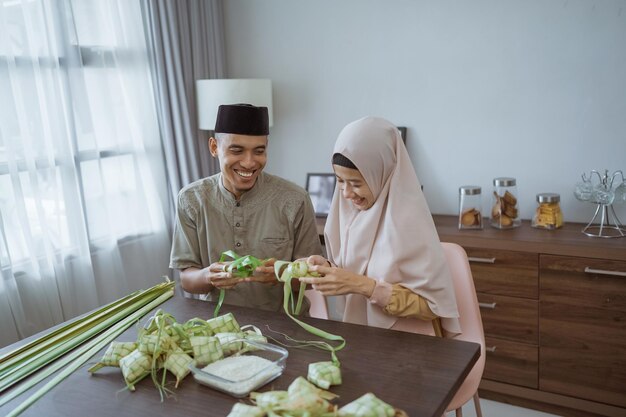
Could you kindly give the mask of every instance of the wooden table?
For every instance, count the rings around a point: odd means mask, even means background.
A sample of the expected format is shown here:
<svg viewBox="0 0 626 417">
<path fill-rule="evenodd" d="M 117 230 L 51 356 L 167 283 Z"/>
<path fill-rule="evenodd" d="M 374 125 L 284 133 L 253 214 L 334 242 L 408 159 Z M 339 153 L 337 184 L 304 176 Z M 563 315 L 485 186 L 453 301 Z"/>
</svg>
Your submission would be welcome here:
<svg viewBox="0 0 626 417">
<path fill-rule="evenodd" d="M 409 416 L 440 416 L 480 354 L 477 344 L 330 321 L 307 318 L 305 321 L 332 333 L 342 335 L 347 341 L 346 347 L 338 353 L 341 365 L 343 384 L 330 390 L 340 396 L 337 403 L 343 405 L 371 391 L 384 401 L 406 411 Z M 138 383 L 135 392 L 127 391 L 119 368 L 104 368 L 91 377 L 86 369 L 103 355 L 101 351 L 90 361 L 66 379 L 24 412 L 22 416 L 117 416 L 154 416 L 158 415 L 197 416 L 226 416 L 237 400 L 229 396 L 197 383 L 189 374 L 175 391 L 175 396 L 160 403 L 159 394 L 148 377 Z M 233 312 L 240 325 L 254 324 L 267 334 L 283 338 L 267 329 L 286 333 L 299 340 L 314 340 L 314 336 L 306 332 L 284 314 L 224 305 L 221 313 Z M 284 389 L 298 376 L 306 376 L 308 363 L 331 359 L 328 352 L 290 348 L 285 374 L 259 390 Z M 188 299 L 177 295 L 160 307 L 173 314 L 180 323 L 194 317 L 209 318 L 212 314 L 214 303 Z M 4 415 L 17 406 L 27 395 L 24 394 L 0 409 L 0 415 Z M 136 338 L 136 329 L 132 327 L 116 340 L 131 341 Z M 2 350 L 12 349 L 21 342 Z"/>
</svg>

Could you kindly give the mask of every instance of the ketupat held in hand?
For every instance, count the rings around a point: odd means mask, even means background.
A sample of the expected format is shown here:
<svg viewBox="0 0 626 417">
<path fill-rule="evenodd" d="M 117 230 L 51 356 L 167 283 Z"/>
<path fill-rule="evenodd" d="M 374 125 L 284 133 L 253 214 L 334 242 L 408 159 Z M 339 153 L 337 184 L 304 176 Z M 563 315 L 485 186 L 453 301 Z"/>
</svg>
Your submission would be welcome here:
<svg viewBox="0 0 626 417">
<path fill-rule="evenodd" d="M 219 262 L 223 262 L 228 258 L 234 259 L 231 263 L 225 267 L 225 272 L 231 273 L 233 277 L 245 278 L 251 276 L 257 268 L 265 264 L 266 260 L 262 260 L 250 255 L 240 256 L 232 250 L 223 252 L 220 257 Z M 226 293 L 224 289 L 220 289 L 218 301 L 217 305 L 214 311 L 214 317 L 217 317 L 223 303 Z"/>
<path fill-rule="evenodd" d="M 219 262 L 224 262 L 228 257 L 234 260 L 226 267 L 225 271 L 231 273 L 235 277 L 239 277 L 243 278 L 251 276 L 253 274 L 257 267 L 261 266 L 267 261 L 255 257 L 251 255 L 240 256 L 232 250 L 221 253 Z"/>
<path fill-rule="evenodd" d="M 309 271 L 309 267 L 307 261 L 295 261 L 290 263 L 287 267 L 288 270 L 291 274 L 293 278 L 299 278 L 307 276 L 318 277 L 323 276 L 315 271 Z"/>
</svg>

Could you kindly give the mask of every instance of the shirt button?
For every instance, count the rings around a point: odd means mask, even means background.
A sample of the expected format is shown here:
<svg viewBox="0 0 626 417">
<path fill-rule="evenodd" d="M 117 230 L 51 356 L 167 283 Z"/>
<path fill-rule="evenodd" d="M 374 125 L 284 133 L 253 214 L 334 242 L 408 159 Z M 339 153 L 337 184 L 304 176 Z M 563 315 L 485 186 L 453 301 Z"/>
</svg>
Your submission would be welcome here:
<svg viewBox="0 0 626 417">
<path fill-rule="evenodd" d="M 236 224 L 236 227 L 240 227 L 240 223 L 238 221 Z"/>
<path fill-rule="evenodd" d="M 241 245 L 241 243 L 237 242 L 236 245 L 238 247 L 242 246 Z"/>
<path fill-rule="evenodd" d="M 240 202 L 237 202 L 236 205 L 238 207 L 240 207 Z"/>
</svg>

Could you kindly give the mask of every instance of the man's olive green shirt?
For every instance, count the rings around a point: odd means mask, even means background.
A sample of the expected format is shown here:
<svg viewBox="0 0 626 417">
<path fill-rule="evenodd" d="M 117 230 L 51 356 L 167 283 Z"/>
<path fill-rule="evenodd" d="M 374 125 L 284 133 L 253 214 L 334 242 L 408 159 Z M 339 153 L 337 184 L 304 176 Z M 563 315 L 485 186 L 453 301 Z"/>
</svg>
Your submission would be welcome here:
<svg viewBox="0 0 626 417">
<path fill-rule="evenodd" d="M 244 193 L 239 201 L 223 186 L 220 174 L 199 180 L 183 188 L 178 194 L 177 215 L 170 260 L 170 268 L 182 270 L 191 267 L 202 269 L 219 260 L 221 253 L 233 249 L 239 256 L 252 255 L 260 259 L 271 258 L 289 261 L 315 254 L 323 254 L 316 228 L 314 211 L 310 198 L 304 189 L 282 178 L 262 172 L 252 189 Z M 255 283 L 242 283 L 226 291 L 225 303 L 277 311 L 281 309 L 283 296 L 282 285 Z M 204 298 L 216 302 L 220 290 L 215 289 Z"/>
</svg>

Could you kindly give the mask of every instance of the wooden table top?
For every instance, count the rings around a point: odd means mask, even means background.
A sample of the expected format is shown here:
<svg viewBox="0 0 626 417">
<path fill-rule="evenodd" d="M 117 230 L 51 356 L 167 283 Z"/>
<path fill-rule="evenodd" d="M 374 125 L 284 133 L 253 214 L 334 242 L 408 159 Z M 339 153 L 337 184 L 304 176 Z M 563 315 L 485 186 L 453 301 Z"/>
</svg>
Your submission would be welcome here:
<svg viewBox="0 0 626 417">
<path fill-rule="evenodd" d="M 370 391 L 384 401 L 407 412 L 409 416 L 441 416 L 456 391 L 480 355 L 478 344 L 331 321 L 306 318 L 305 321 L 329 332 L 343 336 L 348 344 L 338 353 L 343 380 L 343 385 L 331 387 L 331 391 L 341 396 L 334 402 L 342 406 Z M 196 416 L 227 416 L 237 399 L 197 383 L 191 374 L 186 377 L 175 391 L 175 396 L 160 402 L 159 394 L 148 377 L 138 383 L 135 392 L 127 391 L 119 368 L 103 368 L 91 377 L 86 369 L 102 357 L 105 348 L 24 412 L 22 416 L 117 416 L 148 416 L 163 415 Z M 254 324 L 265 334 L 274 335 L 279 341 L 283 338 L 267 329 L 285 333 L 298 340 L 315 340 L 316 338 L 301 328 L 284 314 L 224 305 L 221 313 L 233 312 L 240 325 Z M 258 390 L 285 389 L 297 376 L 306 376 L 308 363 L 330 360 L 329 352 L 292 348 L 288 348 L 287 366 L 282 376 Z M 180 323 L 194 317 L 211 318 L 214 303 L 189 299 L 177 295 L 160 307 L 173 315 Z M 31 389 L 0 409 L 0 415 L 5 415 L 35 390 Z M 116 340 L 133 341 L 136 337 L 136 327 L 131 327 Z M 14 349 L 24 342 L 19 342 L 2 350 Z M 175 381 L 170 373 L 168 381 Z"/>
</svg>

